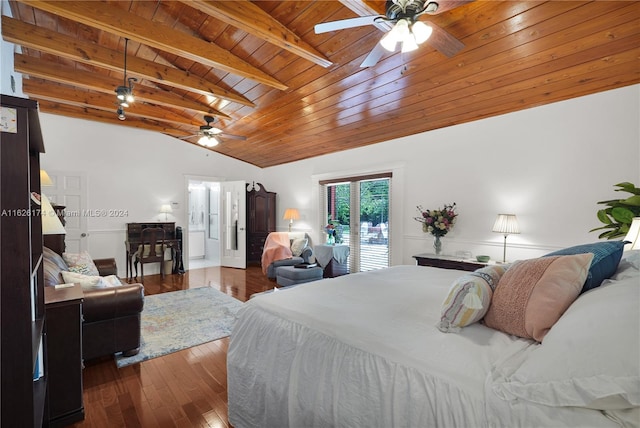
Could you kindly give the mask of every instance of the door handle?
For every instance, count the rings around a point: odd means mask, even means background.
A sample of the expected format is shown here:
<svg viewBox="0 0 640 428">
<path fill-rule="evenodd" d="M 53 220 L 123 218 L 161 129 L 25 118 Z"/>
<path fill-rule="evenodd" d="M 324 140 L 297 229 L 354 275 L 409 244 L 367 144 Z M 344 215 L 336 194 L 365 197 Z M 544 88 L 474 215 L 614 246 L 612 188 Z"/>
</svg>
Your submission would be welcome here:
<svg viewBox="0 0 640 428">
<path fill-rule="evenodd" d="M 86 233 L 81 233 L 80 237 L 81 235 L 81 237 L 85 237 L 89 235 Z"/>
</svg>

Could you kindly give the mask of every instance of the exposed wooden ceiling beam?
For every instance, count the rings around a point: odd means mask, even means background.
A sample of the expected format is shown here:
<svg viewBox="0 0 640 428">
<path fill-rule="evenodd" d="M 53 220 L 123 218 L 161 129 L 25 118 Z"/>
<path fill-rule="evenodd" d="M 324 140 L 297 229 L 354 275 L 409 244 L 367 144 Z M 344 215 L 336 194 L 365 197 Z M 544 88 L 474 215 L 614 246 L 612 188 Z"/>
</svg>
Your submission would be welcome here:
<svg viewBox="0 0 640 428">
<path fill-rule="evenodd" d="M 122 71 L 124 59 L 124 53 L 102 47 L 94 43 L 78 39 L 2 15 L 2 34 L 5 41 L 46 52 L 76 61 L 101 67 L 116 71 Z M 216 85 L 201 78 L 180 70 L 132 56 L 127 56 L 127 70 L 134 76 L 141 77 L 152 81 L 204 95 L 212 95 L 219 98 L 251 107 L 256 107 L 253 103 L 244 97 Z"/>
<path fill-rule="evenodd" d="M 38 59 L 19 54 L 14 54 L 14 69 L 19 72 L 52 81 L 97 91 L 113 95 L 116 87 L 122 84 L 122 80 L 103 75 L 80 70 L 76 70 L 57 64 L 45 63 Z M 229 116 L 203 104 L 183 98 L 174 94 L 140 85 L 136 85 L 133 90 L 137 100 L 170 107 L 182 108 L 202 114 L 210 114 L 226 118 Z"/>
<path fill-rule="evenodd" d="M 44 100 L 38 102 L 40 112 L 48 113 L 86 120 L 89 116 L 94 121 L 117 125 L 121 125 L 158 132 L 177 137 L 186 137 L 190 135 L 190 132 L 163 126 L 155 123 L 147 119 L 139 118 L 128 118 L 124 121 L 118 120 L 115 114 L 100 110 L 90 108 L 76 107 L 65 104 Z"/>
<path fill-rule="evenodd" d="M 97 28 L 182 57 L 282 90 L 286 90 L 287 86 L 261 70 L 252 66 L 223 48 L 175 29 L 162 23 L 149 21 L 118 7 L 100 2 L 88 1 L 17 0 L 20 2 L 51 13 Z"/>
<path fill-rule="evenodd" d="M 114 102 L 113 96 L 102 93 L 74 88 L 31 79 L 23 79 L 23 91 L 34 99 L 52 101 L 79 107 L 89 107 L 114 113 L 117 108 Z M 196 128 L 202 124 L 179 115 L 167 109 L 160 109 L 155 106 L 140 102 L 136 102 L 131 104 L 126 110 L 127 117 L 134 116 L 180 125 L 187 125 Z"/>
<path fill-rule="evenodd" d="M 332 66 L 332 62 L 289 29 L 257 6 L 247 0 L 221 1 L 197 0 L 178 0 L 183 3 L 226 23 L 258 37 L 268 42 L 324 67 Z"/>
</svg>

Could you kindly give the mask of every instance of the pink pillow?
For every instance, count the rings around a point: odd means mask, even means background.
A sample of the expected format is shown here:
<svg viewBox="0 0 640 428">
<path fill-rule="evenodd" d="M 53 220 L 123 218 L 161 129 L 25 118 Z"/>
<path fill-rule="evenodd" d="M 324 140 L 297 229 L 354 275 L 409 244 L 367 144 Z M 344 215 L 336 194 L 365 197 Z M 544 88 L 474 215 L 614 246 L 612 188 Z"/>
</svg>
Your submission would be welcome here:
<svg viewBox="0 0 640 428">
<path fill-rule="evenodd" d="M 483 320 L 487 326 L 507 333 L 541 342 L 546 334 L 578 296 L 587 277 L 593 253 L 547 257 L 514 262 L 501 278 L 493 294 L 490 307 Z"/>
</svg>

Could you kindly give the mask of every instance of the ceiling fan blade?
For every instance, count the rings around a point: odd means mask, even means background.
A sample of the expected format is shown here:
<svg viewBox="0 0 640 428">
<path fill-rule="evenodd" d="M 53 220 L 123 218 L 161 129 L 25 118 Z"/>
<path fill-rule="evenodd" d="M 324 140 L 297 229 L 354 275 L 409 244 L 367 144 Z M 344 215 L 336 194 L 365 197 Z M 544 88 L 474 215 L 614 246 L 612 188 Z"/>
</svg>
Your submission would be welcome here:
<svg viewBox="0 0 640 428">
<path fill-rule="evenodd" d="M 428 25 L 432 27 L 433 31 L 427 42 L 441 53 L 448 57 L 452 57 L 465 47 L 463 43 L 452 35 L 437 25 L 432 22 L 428 22 Z"/>
<path fill-rule="evenodd" d="M 435 2 L 438 3 L 438 7 L 436 11 L 428 14 L 432 15 L 436 15 L 453 9 L 468 3 L 475 1 L 476 0 L 440 0 Z"/>
<path fill-rule="evenodd" d="M 358 17 L 324 23 L 316 24 L 314 28 L 316 34 L 319 34 L 332 31 L 374 24 L 376 19 L 381 17 L 378 15 L 372 15 L 370 16 Z"/>
<path fill-rule="evenodd" d="M 234 135 L 225 133 L 220 133 L 219 136 L 225 139 L 243 140 L 241 141 L 243 141 L 247 139 L 247 137 L 243 136 Z"/>
<path fill-rule="evenodd" d="M 198 136 L 198 134 L 195 134 L 191 135 L 178 137 L 178 139 L 182 140 L 186 140 L 190 138 Z"/>
<path fill-rule="evenodd" d="M 375 65 L 382 57 L 386 51 L 379 42 L 374 47 L 362 63 L 361 63 L 360 67 L 371 67 Z"/>
</svg>

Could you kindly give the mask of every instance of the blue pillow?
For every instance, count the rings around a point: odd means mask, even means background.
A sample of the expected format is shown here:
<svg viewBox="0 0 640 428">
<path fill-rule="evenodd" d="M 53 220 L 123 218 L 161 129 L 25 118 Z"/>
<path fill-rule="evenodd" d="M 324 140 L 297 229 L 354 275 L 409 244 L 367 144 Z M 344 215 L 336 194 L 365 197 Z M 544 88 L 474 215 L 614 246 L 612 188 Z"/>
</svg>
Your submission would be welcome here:
<svg viewBox="0 0 640 428">
<path fill-rule="evenodd" d="M 571 255 L 589 253 L 593 253 L 594 256 L 590 266 L 588 275 L 581 291 L 581 293 L 597 287 L 606 279 L 611 277 L 616 271 L 624 250 L 624 241 L 605 241 L 591 244 L 585 244 L 567 248 L 547 254 L 544 256 Z"/>
</svg>

